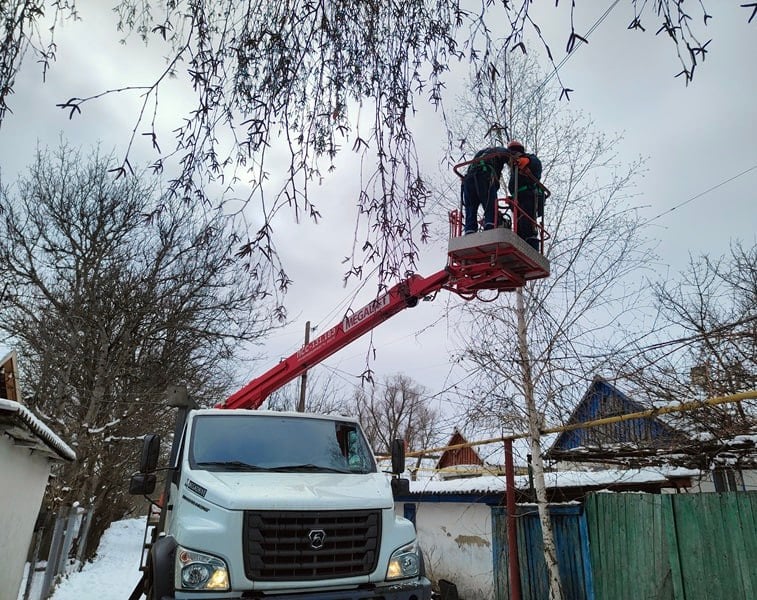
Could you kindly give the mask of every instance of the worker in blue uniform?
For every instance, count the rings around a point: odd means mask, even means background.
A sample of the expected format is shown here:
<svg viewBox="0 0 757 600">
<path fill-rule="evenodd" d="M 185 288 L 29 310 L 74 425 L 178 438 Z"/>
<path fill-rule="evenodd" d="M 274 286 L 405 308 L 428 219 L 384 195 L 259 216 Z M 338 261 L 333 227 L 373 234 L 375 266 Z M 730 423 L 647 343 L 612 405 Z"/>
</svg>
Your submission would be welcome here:
<svg viewBox="0 0 757 600">
<path fill-rule="evenodd" d="M 503 168 L 510 155 L 508 149 L 504 147 L 493 146 L 480 150 L 469 164 L 461 185 L 461 191 L 465 213 L 464 230 L 465 235 L 478 232 L 478 212 L 479 206 L 483 206 L 484 216 L 484 231 L 494 228 L 497 193 Z"/>
</svg>

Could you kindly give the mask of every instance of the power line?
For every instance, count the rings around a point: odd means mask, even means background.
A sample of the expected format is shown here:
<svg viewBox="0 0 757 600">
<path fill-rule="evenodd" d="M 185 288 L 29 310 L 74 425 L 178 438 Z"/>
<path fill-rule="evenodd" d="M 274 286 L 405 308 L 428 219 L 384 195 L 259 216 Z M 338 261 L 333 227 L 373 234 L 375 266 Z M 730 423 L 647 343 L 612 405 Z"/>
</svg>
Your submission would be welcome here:
<svg viewBox="0 0 757 600">
<path fill-rule="evenodd" d="M 640 226 L 646 225 L 677 209 L 682 207 L 731 182 L 756 169 L 757 169 L 757 165 L 753 165 L 753 166 L 719 183 L 670 208 L 654 217 L 640 224 Z"/>
<path fill-rule="evenodd" d="M 328 365 L 324 361 L 319 366 L 329 371 L 346 383 L 354 388 L 358 389 L 362 386 L 352 380 L 360 377 L 342 369 Z M 444 394 L 455 389 L 459 385 L 468 379 L 475 375 L 476 371 L 471 371 L 460 379 L 441 390 L 428 395 L 420 395 L 423 400 L 433 400 L 440 397 Z M 375 381 L 374 386 L 386 389 L 390 386 L 380 381 Z"/>
<path fill-rule="evenodd" d="M 580 38 L 577 43 L 573 46 L 566 56 L 558 63 L 550 74 L 546 76 L 542 83 L 536 87 L 529 98 L 522 104 L 527 104 L 536 94 L 540 90 L 557 74 L 559 70 L 575 53 L 584 43 Z M 602 15 L 595 22 L 583 37 L 587 39 L 604 21 L 619 2 L 621 0 L 615 0 Z"/>
</svg>

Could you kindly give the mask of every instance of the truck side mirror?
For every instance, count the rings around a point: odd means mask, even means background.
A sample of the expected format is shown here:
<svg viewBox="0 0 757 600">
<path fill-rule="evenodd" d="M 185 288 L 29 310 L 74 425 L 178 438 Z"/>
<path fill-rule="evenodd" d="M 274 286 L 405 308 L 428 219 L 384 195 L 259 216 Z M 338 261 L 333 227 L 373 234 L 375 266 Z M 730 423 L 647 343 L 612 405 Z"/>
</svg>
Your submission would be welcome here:
<svg viewBox="0 0 757 600">
<path fill-rule="evenodd" d="M 392 443 L 391 450 L 392 470 L 392 474 L 399 475 L 405 470 L 405 452 L 404 441 L 401 439 L 395 439 Z"/>
<path fill-rule="evenodd" d="M 397 497 L 407 497 L 410 493 L 410 483 L 408 479 L 402 478 L 392 478 L 390 482 L 393 496 L 396 500 Z"/>
<path fill-rule="evenodd" d="M 146 434 L 143 439 L 143 445 L 139 472 L 143 474 L 153 473 L 156 469 L 159 457 L 160 447 L 160 436 L 153 434 Z"/>
<path fill-rule="evenodd" d="M 143 496 L 152 494 L 154 492 L 156 485 L 156 477 L 154 473 L 135 473 L 131 478 L 129 488 L 129 494 L 134 495 L 141 495 Z"/>
</svg>

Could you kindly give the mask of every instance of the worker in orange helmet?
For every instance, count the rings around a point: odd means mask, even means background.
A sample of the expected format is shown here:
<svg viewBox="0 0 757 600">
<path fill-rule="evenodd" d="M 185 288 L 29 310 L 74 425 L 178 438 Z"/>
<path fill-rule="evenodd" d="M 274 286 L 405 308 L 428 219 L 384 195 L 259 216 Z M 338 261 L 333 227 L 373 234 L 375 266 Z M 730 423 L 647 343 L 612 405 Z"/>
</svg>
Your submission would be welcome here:
<svg viewBox="0 0 757 600">
<path fill-rule="evenodd" d="M 517 215 L 517 234 L 536 250 L 540 250 L 540 241 L 537 235 L 536 219 L 543 215 L 543 194 L 538 184 L 542 173 L 542 164 L 535 154 L 525 153 L 525 148 L 519 140 L 511 140 L 507 147 L 511 157 L 509 162 L 510 172 L 508 187 L 511 196 L 517 200 L 519 209 Z"/>
</svg>

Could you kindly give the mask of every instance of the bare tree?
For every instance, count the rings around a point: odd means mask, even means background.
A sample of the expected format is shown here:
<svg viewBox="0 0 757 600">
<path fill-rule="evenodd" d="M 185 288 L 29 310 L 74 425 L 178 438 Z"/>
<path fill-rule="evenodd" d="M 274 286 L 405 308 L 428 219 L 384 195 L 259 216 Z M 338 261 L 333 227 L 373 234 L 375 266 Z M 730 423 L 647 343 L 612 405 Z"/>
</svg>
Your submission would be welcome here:
<svg viewBox="0 0 757 600">
<path fill-rule="evenodd" d="M 28 172 L 14 187 L 0 191 L 0 280 L 7 284 L 0 308 L 0 328 L 19 349 L 28 404 L 77 451 L 78 462 L 64 466 L 49 487 L 48 501 L 51 505 L 79 503 L 94 506 L 93 534 L 95 541 L 111 521 L 123 517 L 128 505 L 126 490 L 128 474 L 133 470 L 141 436 L 149 429 L 165 433 L 173 427 L 161 397 L 167 385 L 186 382 L 194 398 L 204 404 L 220 401 L 232 380 L 235 353 L 242 342 L 256 341 L 269 327 L 269 310 L 259 279 L 238 276 L 239 265 L 228 245 L 227 219 L 203 214 L 179 202 L 145 220 L 160 200 L 157 189 L 143 185 L 139 178 L 113 178 L 108 171 L 114 160 L 95 151 L 89 158 L 63 145 L 57 152 L 40 151 Z"/>
<path fill-rule="evenodd" d="M 345 391 L 333 375 L 320 370 L 313 369 L 308 374 L 305 395 L 305 412 L 324 414 L 345 414 L 349 412 L 349 393 Z M 289 384 L 273 392 L 267 399 L 267 406 L 270 410 L 283 411 L 297 411 L 301 390 L 301 380 L 297 379 Z"/>
<path fill-rule="evenodd" d="M 622 168 L 615 164 L 613 149 L 618 140 L 595 131 L 589 118 L 561 107 L 543 84 L 543 76 L 531 62 L 510 60 L 507 76 L 510 98 L 505 113 L 499 100 L 505 91 L 493 81 L 488 98 L 481 95 L 464 100 L 467 117 L 452 134 L 469 157 L 481 146 L 506 144 L 505 134 L 515 136 L 542 159 L 544 170 L 542 179 L 552 192 L 545 208 L 545 225 L 551 236 L 546 242 L 545 253 L 552 267 L 548 279 L 532 282 L 508 297 L 499 297 L 487 303 L 473 302 L 465 304 L 466 318 L 459 325 L 460 339 L 464 341 L 462 356 L 478 374 L 478 383 L 464 409 L 470 420 L 489 423 L 492 429 L 510 428 L 529 431 L 536 498 L 544 537 L 545 560 L 549 570 L 550 598 L 561 598 L 557 556 L 549 516 L 543 466 L 541 433 L 546 421 L 561 422 L 595 373 L 608 365 L 614 346 L 626 342 L 612 336 L 618 324 L 631 319 L 640 302 L 642 288 L 632 283 L 651 256 L 636 211 L 625 198 L 637 165 Z"/>
<path fill-rule="evenodd" d="M 451 65 L 467 61 L 474 67 L 473 89 L 479 91 L 504 72 L 511 50 L 525 51 L 524 37 L 531 31 L 541 40 L 552 66 L 557 55 L 547 45 L 531 0 L 480 3 L 479 7 L 456 0 L 407 0 L 399 2 L 336 0 L 329 1 L 200 1 L 174 0 L 157 5 L 139 0 L 120 0 L 114 4 L 118 33 L 127 43 L 132 35 L 155 46 L 166 58 L 146 84 L 126 82 L 114 89 L 61 101 L 60 107 L 76 118 L 91 102 L 107 94 L 140 92 L 143 102 L 120 167 L 122 173 L 131 172 L 135 140 L 148 139 L 155 151 L 154 170 L 173 172 L 170 189 L 178 198 L 216 203 L 206 195 L 208 181 L 220 182 L 224 187 L 242 178 L 250 190 L 249 200 L 259 199 L 258 215 L 262 224 L 240 243 L 243 256 L 261 246 L 272 261 L 276 257 L 271 217 L 287 205 L 297 214 L 316 219 L 321 216 L 308 195 L 309 186 L 335 167 L 335 159 L 342 147 L 352 148 L 367 166 L 356 203 L 367 223 L 359 259 L 350 263 L 349 275 L 360 275 L 365 261 L 378 261 L 382 281 L 399 278 L 418 253 L 412 225 L 421 215 L 429 193 L 418 169 L 411 117 L 424 104 L 439 108 Z M 76 0 L 9 0 L 0 5 L 0 124 L 24 53 L 30 51 L 47 71 L 57 58 L 56 27 L 63 18 L 88 18 Z M 681 64 L 681 79 L 688 82 L 707 51 L 708 42 L 698 39 L 712 14 L 703 1 L 691 6 L 683 0 L 627 0 L 634 13 L 628 28 L 667 35 Z M 156 121 L 165 109 L 158 103 L 159 93 L 168 77 L 182 78 L 196 97 L 194 108 L 175 125 L 175 140 L 158 139 Z M 590 2 L 572 3 L 566 25 L 566 55 L 587 39 L 588 33 L 574 29 L 575 13 Z M 267 197 L 262 192 L 274 166 L 287 174 L 280 190 Z M 268 150 L 280 139 L 290 156 L 285 167 Z M 560 82 L 558 93 L 567 98 L 571 90 Z M 745 7 L 754 17 L 755 3 L 746 3 Z M 280 275 L 278 283 L 285 286 L 289 279 Z"/>
<path fill-rule="evenodd" d="M 659 313 L 654 331 L 617 358 L 617 370 L 632 382 L 639 396 L 656 401 L 675 402 L 729 395 L 757 388 L 757 245 L 749 247 L 738 241 L 732 243 L 729 255 L 716 260 L 703 256 L 690 258 L 688 268 L 675 279 L 660 280 L 652 285 Z M 709 469 L 712 452 L 724 441 L 734 436 L 753 433 L 757 418 L 754 409 L 740 403 L 732 406 L 713 407 L 677 417 L 689 422 L 686 429 L 691 431 L 692 427 L 704 434 L 700 457 L 690 457 L 690 462 Z"/>
<path fill-rule="evenodd" d="M 682 329 L 687 339 L 684 343 L 692 371 L 687 374 L 691 386 L 698 387 L 709 397 L 736 393 L 757 387 L 757 246 L 747 247 L 736 241 L 731 248 L 730 255 L 714 261 L 705 256 L 690 260 L 689 269 L 681 275 L 681 280 L 676 282 L 666 280 L 658 281 L 654 287 L 657 304 L 666 322 Z M 668 377 L 659 376 L 659 380 L 669 379 L 673 372 L 665 368 Z M 685 390 L 684 382 L 679 380 L 677 384 Z"/>
<path fill-rule="evenodd" d="M 356 391 L 353 398 L 354 409 L 362 424 L 370 443 L 376 452 L 390 454 L 393 439 L 403 439 L 409 448 L 425 448 L 431 446 L 439 434 L 439 416 L 437 410 L 429 406 L 422 387 L 405 374 L 397 374 L 376 385 L 370 386 L 367 391 L 361 388 Z"/>
</svg>

